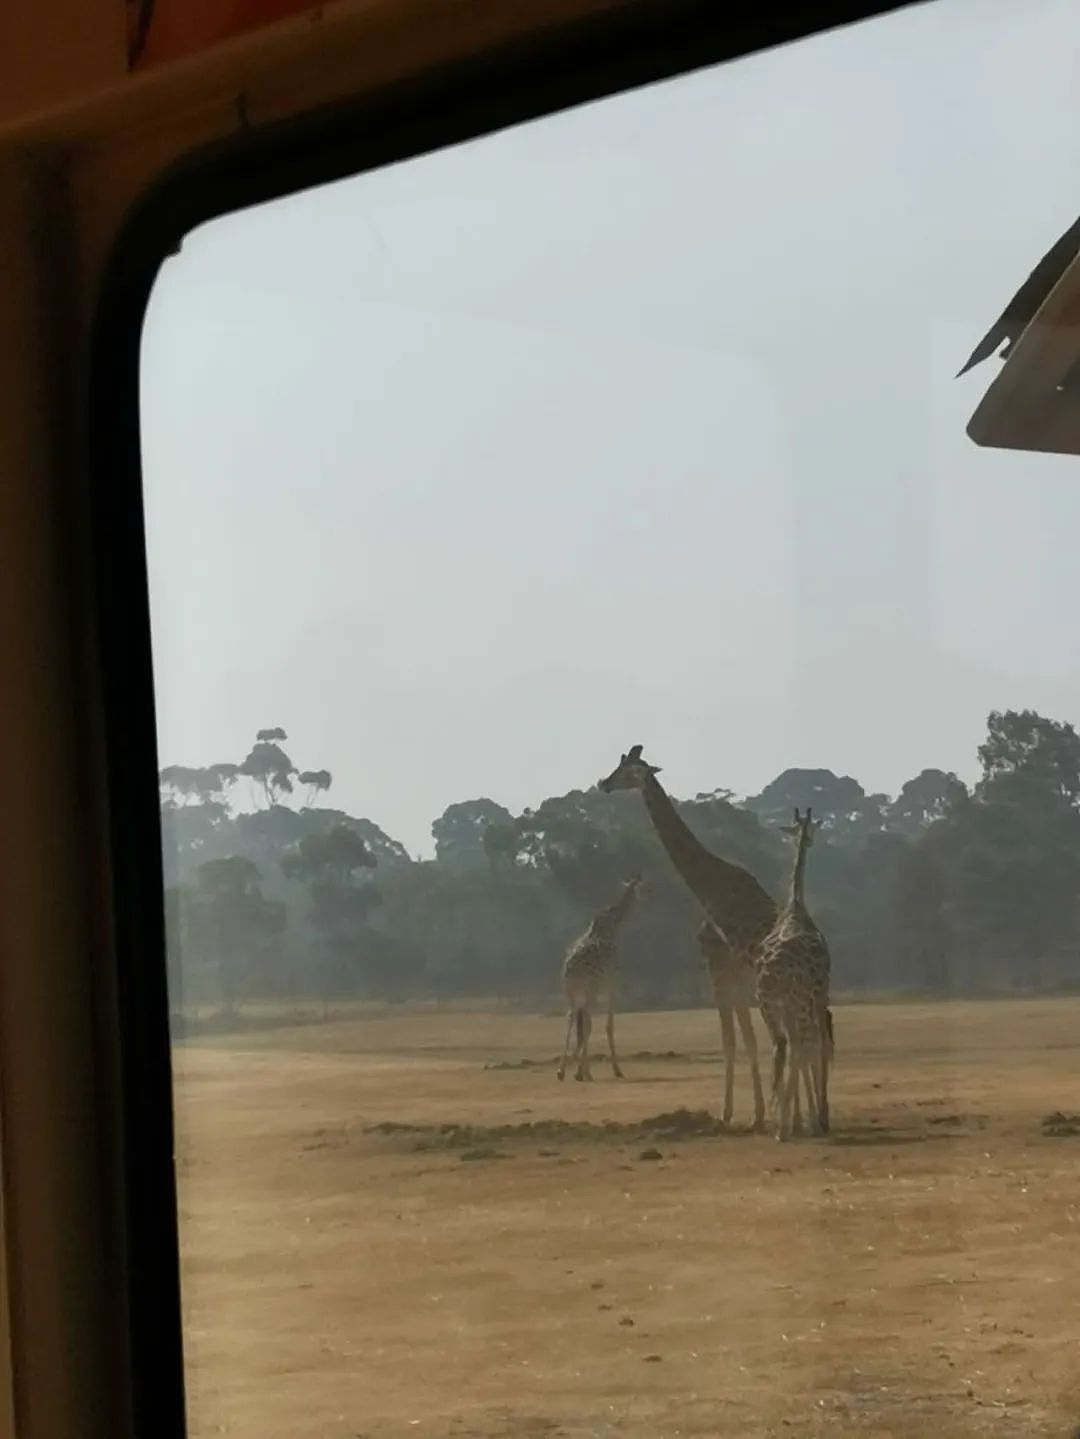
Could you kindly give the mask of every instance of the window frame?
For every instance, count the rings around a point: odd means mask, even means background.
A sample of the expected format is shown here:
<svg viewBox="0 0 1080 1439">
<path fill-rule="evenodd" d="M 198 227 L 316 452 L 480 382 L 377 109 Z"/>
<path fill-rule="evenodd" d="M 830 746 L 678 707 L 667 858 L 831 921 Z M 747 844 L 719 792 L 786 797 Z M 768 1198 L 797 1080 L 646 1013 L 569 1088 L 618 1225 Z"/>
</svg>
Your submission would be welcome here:
<svg viewBox="0 0 1080 1439">
<path fill-rule="evenodd" d="M 156 731 L 140 440 L 140 353 L 144 318 L 158 270 L 192 228 L 222 215 L 423 155 L 569 109 L 847 24 L 881 16 L 928 0 L 760 5 L 750 0 L 721 9 L 718 0 L 637 0 L 607 13 L 563 25 L 359 98 L 242 134 L 187 155 L 151 187 L 126 220 L 106 264 L 91 329 L 88 359 L 89 537 L 94 558 L 92 632 L 100 690 L 108 813 L 115 1020 L 120 1082 L 118 1193 L 122 1194 L 126 1320 L 134 1432 L 159 1439 L 182 1439 L 186 1432 L 176 1184 Z"/>
</svg>

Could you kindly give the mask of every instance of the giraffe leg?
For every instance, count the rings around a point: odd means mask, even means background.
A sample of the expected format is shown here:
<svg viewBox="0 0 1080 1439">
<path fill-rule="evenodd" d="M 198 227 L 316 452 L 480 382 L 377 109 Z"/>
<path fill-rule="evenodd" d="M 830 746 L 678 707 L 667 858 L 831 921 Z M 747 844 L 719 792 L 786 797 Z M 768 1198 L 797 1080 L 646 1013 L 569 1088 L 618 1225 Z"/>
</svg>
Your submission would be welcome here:
<svg viewBox="0 0 1080 1439">
<path fill-rule="evenodd" d="M 786 1062 L 786 1069 L 779 1077 L 775 1102 L 775 1138 L 780 1142 L 785 1141 L 790 1137 L 791 1115 L 791 1098 L 789 1082 L 792 1074 L 797 1072 L 795 1055 L 791 1051 L 787 1040 L 785 1038 Z"/>
<path fill-rule="evenodd" d="M 814 1134 L 828 1134 L 828 1054 L 819 1032 L 815 1034 L 811 1051 L 810 1067 L 814 1077 Z"/>
<path fill-rule="evenodd" d="M 607 1017 L 606 1029 L 613 1074 L 614 1078 L 622 1079 L 624 1076 L 617 1059 L 614 1036 L 614 1002 L 612 998 L 609 1002 Z"/>
<path fill-rule="evenodd" d="M 789 1068 L 794 1058 L 790 1051 L 789 1040 L 783 1009 L 759 991 L 759 1006 L 772 1043 L 772 1067 L 769 1112 L 775 1138 L 779 1140 L 784 1137 L 784 1104 L 786 1081 L 785 1065 Z"/>
<path fill-rule="evenodd" d="M 828 1099 L 825 1093 L 825 1068 L 826 1058 L 824 1021 L 815 1017 L 813 1024 L 801 1035 L 801 1044 L 804 1051 L 804 1077 L 802 1081 L 807 1097 L 807 1126 L 812 1134 L 825 1134 L 828 1130 Z"/>
<path fill-rule="evenodd" d="M 776 1128 L 776 1139 L 782 1138 L 784 1075 L 787 1047 L 787 1037 L 779 1032 L 773 1038 L 772 1090 L 770 1107 Z"/>
<path fill-rule="evenodd" d="M 568 1012 L 567 1028 L 562 1056 L 557 1071 L 557 1080 L 564 1081 L 567 1062 L 570 1055 L 571 1040 L 574 1032 L 575 1011 L 572 1006 Z"/>
<path fill-rule="evenodd" d="M 809 1110 L 809 1128 L 811 1135 L 820 1136 L 826 1132 L 822 1121 L 824 1085 L 822 1066 L 824 1056 L 816 1033 L 807 1045 L 809 1058 L 808 1067 L 808 1090 L 812 1084 L 813 1094 L 813 1103 Z"/>
<path fill-rule="evenodd" d="M 754 1096 L 754 1130 L 759 1131 L 764 1127 L 765 1107 L 759 1064 L 757 1043 L 750 1009 L 744 1005 L 739 1005 L 735 1011 L 744 1045 L 749 1058 Z"/>
<path fill-rule="evenodd" d="M 806 1099 L 806 1116 L 804 1129 L 807 1134 L 814 1135 L 819 1133 L 818 1117 L 819 1113 L 819 1092 L 817 1075 L 814 1058 L 814 1046 L 804 1044 L 804 1056 L 802 1066 L 802 1084 Z"/>
<path fill-rule="evenodd" d="M 579 1004 L 574 1009 L 575 1039 L 573 1058 L 575 1066 L 575 1080 L 581 1081 L 583 1077 L 583 1058 L 585 1051 L 585 1027 L 587 1016 L 587 1011 L 583 1005 Z"/>
<path fill-rule="evenodd" d="M 723 1124 L 730 1124 L 733 1116 L 733 1110 L 735 1067 L 735 1052 L 736 1046 L 732 1010 L 730 1006 L 725 1004 L 718 1004 L 725 1064 L 725 1086 L 723 1116 Z"/>
<path fill-rule="evenodd" d="M 796 1051 L 793 1045 L 791 1053 L 790 1070 L 794 1078 L 793 1091 L 791 1102 L 790 1129 L 793 1135 L 801 1135 L 803 1126 L 800 1096 L 800 1082 L 807 1084 L 805 1073 L 795 1059 Z M 808 1086 L 806 1090 L 808 1107 L 813 1103 Z"/>
<path fill-rule="evenodd" d="M 820 1033 L 820 1081 L 819 1104 L 819 1123 L 822 1134 L 828 1133 L 830 1128 L 828 1093 L 828 1079 L 833 1049 L 832 1026 L 831 1015 L 826 1005 L 821 1014 L 819 1023 Z"/>
<path fill-rule="evenodd" d="M 789 1004 L 782 1012 L 782 1026 L 787 1048 L 787 1069 L 781 1097 L 781 1113 L 778 1137 L 785 1140 L 802 1133 L 803 1125 L 800 1103 L 800 1083 L 807 1086 L 807 1055 L 797 1010 Z"/>
<path fill-rule="evenodd" d="M 812 1043 L 808 1042 L 809 1055 L 807 1089 L 812 1096 L 811 1123 L 812 1132 L 817 1135 L 824 1135 L 828 1130 L 825 1060 L 825 1055 L 815 1033 Z"/>
<path fill-rule="evenodd" d="M 800 1046 L 788 1035 L 788 1062 L 786 1080 L 782 1096 L 781 1117 L 778 1138 L 786 1141 L 792 1137 L 794 1117 L 798 1104 L 799 1079 L 804 1065 L 804 1059 Z"/>
<path fill-rule="evenodd" d="M 799 1046 L 800 1055 L 799 1070 L 800 1079 L 796 1079 L 796 1095 L 798 1095 L 800 1084 L 806 1099 L 805 1115 L 800 1113 L 797 1133 L 802 1136 L 811 1136 L 817 1133 L 817 1101 L 812 1059 L 814 1051 L 806 1043 L 804 1038 L 800 1037 Z"/>
<path fill-rule="evenodd" d="M 591 1014 L 587 1008 L 583 1008 L 578 1011 L 578 1016 L 580 1047 L 578 1057 L 578 1066 L 575 1078 L 580 1081 L 592 1081 L 591 1069 L 588 1050 L 592 1024 Z"/>
</svg>

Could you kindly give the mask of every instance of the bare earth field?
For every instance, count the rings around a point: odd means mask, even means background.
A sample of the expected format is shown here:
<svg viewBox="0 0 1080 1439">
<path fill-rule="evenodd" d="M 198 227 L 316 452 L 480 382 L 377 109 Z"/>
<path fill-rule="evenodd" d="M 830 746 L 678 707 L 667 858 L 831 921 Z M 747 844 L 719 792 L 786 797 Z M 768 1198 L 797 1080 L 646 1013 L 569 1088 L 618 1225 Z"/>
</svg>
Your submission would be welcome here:
<svg viewBox="0 0 1080 1439">
<path fill-rule="evenodd" d="M 400 1011 L 190 1042 L 175 1050 L 190 1429 L 194 1439 L 581 1439 L 585 1436 L 1070 1436 L 1080 1419 L 1080 1119 L 1080 1002 L 1069 1000 L 838 1007 L 832 1137 L 788 1144 L 712 1125 L 723 1089 L 715 1012 L 621 1015 L 617 1032 L 628 1078 L 618 1083 L 600 1063 L 592 1086 L 554 1081 L 561 1017 Z M 749 1080 L 740 1069 L 737 1117 L 750 1118 Z"/>
</svg>

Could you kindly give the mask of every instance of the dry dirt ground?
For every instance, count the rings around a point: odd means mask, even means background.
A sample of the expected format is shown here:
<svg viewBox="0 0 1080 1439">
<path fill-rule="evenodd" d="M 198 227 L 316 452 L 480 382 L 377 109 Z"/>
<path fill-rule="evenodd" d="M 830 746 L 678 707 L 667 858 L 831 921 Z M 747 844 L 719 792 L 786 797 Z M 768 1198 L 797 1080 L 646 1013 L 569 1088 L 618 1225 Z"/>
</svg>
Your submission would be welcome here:
<svg viewBox="0 0 1080 1439">
<path fill-rule="evenodd" d="M 839 1006 L 832 1137 L 783 1145 L 737 1128 L 725 1135 L 701 1111 L 717 1112 L 722 1087 L 713 1012 L 621 1015 L 618 1032 L 628 1077 L 619 1083 L 599 1064 L 594 1084 L 556 1083 L 552 1066 L 564 1031 L 561 1017 L 399 1011 L 189 1042 L 175 1051 L 190 1429 L 194 1439 L 580 1439 L 584 1436 L 1072 1436 L 1080 1415 L 1080 1120 L 1080 1001 Z M 749 1094 L 740 1068 L 736 1118 L 749 1118 Z"/>
</svg>

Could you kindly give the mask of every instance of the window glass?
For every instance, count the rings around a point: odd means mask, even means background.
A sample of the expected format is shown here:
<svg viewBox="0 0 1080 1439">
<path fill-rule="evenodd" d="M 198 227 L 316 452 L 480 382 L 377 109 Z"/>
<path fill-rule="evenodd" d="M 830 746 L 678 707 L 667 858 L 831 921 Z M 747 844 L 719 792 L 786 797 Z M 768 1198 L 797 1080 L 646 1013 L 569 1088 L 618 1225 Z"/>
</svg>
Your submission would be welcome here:
<svg viewBox="0 0 1080 1439">
<path fill-rule="evenodd" d="M 158 712 L 190 1433 L 198 1439 L 507 1439 L 511 1436 L 1063 1435 L 1080 1416 L 1076 1365 L 1080 987 L 1079 476 L 1071 459 L 977 450 L 964 427 L 999 362 L 954 376 L 1022 277 L 1075 216 L 1080 154 L 1077 11 L 1063 0 L 944 0 L 641 90 L 212 222 L 163 265 L 149 308 L 143 359 L 142 425 Z"/>
</svg>

